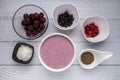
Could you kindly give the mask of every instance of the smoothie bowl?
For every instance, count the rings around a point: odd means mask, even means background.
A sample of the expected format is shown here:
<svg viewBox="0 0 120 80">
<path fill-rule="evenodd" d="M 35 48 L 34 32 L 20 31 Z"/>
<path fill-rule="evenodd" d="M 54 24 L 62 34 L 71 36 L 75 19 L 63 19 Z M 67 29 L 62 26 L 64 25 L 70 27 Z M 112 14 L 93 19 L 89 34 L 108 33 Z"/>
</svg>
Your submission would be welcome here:
<svg viewBox="0 0 120 80">
<path fill-rule="evenodd" d="M 38 54 L 40 61 L 45 68 L 51 71 L 56 72 L 60 72 L 65 70 L 71 66 L 75 58 L 75 53 L 76 51 L 75 46 L 72 40 L 67 36 L 63 34 L 59 33 L 54 33 L 47 36 L 47 37 L 43 39 L 39 46 L 38 53 Z"/>
</svg>

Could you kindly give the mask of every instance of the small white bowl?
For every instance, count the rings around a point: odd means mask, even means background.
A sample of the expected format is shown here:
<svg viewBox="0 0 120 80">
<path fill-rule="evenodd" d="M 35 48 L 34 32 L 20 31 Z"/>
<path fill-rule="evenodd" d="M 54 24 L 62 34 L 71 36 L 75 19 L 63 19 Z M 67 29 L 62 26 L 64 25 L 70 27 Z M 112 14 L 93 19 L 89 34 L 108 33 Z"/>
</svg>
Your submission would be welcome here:
<svg viewBox="0 0 120 80">
<path fill-rule="evenodd" d="M 100 42 L 106 39 L 109 35 L 109 26 L 107 21 L 104 17 L 100 16 L 92 16 L 87 18 L 83 21 L 82 30 L 83 34 L 86 39 L 91 42 L 95 43 L 96 42 Z M 87 38 L 85 34 L 84 27 L 89 24 L 91 23 L 95 23 L 95 25 L 97 25 L 99 29 L 99 33 L 96 37 L 92 38 Z"/>
<path fill-rule="evenodd" d="M 105 52 L 93 49 L 83 49 L 85 50 L 81 51 L 78 57 L 79 64 L 84 68 L 87 69 L 93 69 L 94 68 L 105 60 L 111 57 L 113 54 L 112 52 Z M 81 57 L 84 52 L 91 52 L 92 53 L 94 57 L 94 61 L 90 64 L 87 65 L 85 64 L 81 61 Z"/>
<path fill-rule="evenodd" d="M 53 21 L 55 25 L 58 29 L 65 30 L 69 30 L 74 28 L 78 25 L 79 21 L 79 13 L 77 7 L 73 4 L 67 3 L 69 4 L 61 4 L 56 7 L 55 8 L 53 14 Z M 60 26 L 57 21 L 58 17 L 58 15 L 65 12 L 66 10 L 71 14 L 73 14 L 74 20 L 73 19 L 73 24 L 72 25 L 67 27 L 68 28 L 62 27 Z"/>
<path fill-rule="evenodd" d="M 67 35 L 60 33 L 55 33 L 51 34 L 45 37 L 41 42 L 38 49 L 38 53 L 39 59 L 42 65 L 48 70 L 54 72 L 59 72 L 63 71 L 67 69 L 71 66 L 75 59 L 76 54 L 76 50 L 75 45 L 71 38 L 70 39 Z M 40 50 L 44 42 L 44 41 L 53 36 L 56 36 L 54 35 L 62 36 L 69 40 L 73 46 L 74 50 L 74 55 L 71 61 L 66 67 L 59 69 L 54 69 L 46 65 L 42 59 L 41 55 L 40 54 Z"/>
</svg>

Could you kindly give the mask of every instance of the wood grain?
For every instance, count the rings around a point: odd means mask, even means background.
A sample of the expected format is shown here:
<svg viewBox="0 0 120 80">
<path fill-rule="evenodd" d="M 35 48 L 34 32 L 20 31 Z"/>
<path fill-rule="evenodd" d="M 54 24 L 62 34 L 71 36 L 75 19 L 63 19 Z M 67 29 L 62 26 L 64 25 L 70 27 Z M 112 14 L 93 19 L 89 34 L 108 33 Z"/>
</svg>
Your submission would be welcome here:
<svg viewBox="0 0 120 80">
<path fill-rule="evenodd" d="M 51 72 L 45 69 L 44 67 L 40 66 L 1 66 L 0 69 L 0 80 L 40 80 L 38 79 L 47 80 L 74 80 L 72 79 L 77 80 L 82 80 L 80 79 L 85 80 L 120 80 L 120 67 L 116 66 L 115 67 L 111 66 L 100 66 L 92 70 L 86 70 L 82 68 L 79 66 L 73 66 L 71 67 L 67 70 L 63 72 L 57 73 Z"/>
<path fill-rule="evenodd" d="M 0 0 L 0 17 L 3 18 L 12 18 L 13 15 L 16 10 L 20 7 L 27 4 L 33 4 L 37 5 L 41 7 L 47 12 L 49 19 L 53 18 L 52 17 L 52 14 L 55 7 L 56 6 L 63 3 L 72 3 L 76 5 L 78 7 L 80 14 L 81 19 L 86 18 L 88 16 L 96 15 L 100 15 L 106 17 L 108 19 L 120 19 L 120 15 L 119 17 L 120 12 L 119 7 L 120 9 L 120 1 L 118 0 L 112 1 L 114 0 L 91 0 L 93 1 L 85 0 L 50 0 L 52 1 L 47 0 L 43 1 L 45 0 L 34 0 L 36 1 L 30 0 L 20 0 L 18 1 L 14 0 L 8 1 L 10 0 Z"/>
</svg>

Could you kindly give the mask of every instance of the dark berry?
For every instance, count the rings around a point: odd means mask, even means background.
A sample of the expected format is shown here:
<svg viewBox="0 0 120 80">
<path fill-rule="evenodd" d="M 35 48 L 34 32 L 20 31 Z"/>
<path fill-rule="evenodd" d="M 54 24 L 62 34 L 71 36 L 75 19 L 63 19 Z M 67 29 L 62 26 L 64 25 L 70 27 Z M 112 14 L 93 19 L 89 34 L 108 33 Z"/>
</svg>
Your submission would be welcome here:
<svg viewBox="0 0 120 80">
<path fill-rule="evenodd" d="M 29 21 L 25 20 L 22 20 L 21 24 L 25 26 L 28 26 L 29 25 Z"/>
<path fill-rule="evenodd" d="M 40 24 L 40 21 L 36 20 L 35 20 L 33 25 L 34 25 L 35 28 L 38 28 Z"/>
<path fill-rule="evenodd" d="M 30 36 L 28 37 L 32 36 L 36 36 L 37 34 L 42 32 L 42 31 L 45 27 L 44 23 L 46 22 L 46 18 L 45 18 L 43 13 L 42 12 L 40 13 L 35 12 L 37 13 L 32 14 L 34 13 L 29 14 L 25 13 L 23 16 L 24 19 L 21 21 L 21 25 L 22 24 L 24 29 L 26 32 L 26 36 Z"/>
<path fill-rule="evenodd" d="M 39 26 L 40 25 L 40 21 L 39 20 L 35 20 L 34 23 L 35 25 Z"/>
<path fill-rule="evenodd" d="M 37 13 L 34 14 L 35 19 L 39 19 L 40 17 L 41 16 Z"/>
<path fill-rule="evenodd" d="M 44 17 L 44 13 L 41 12 L 40 15 L 40 17 Z"/>
<path fill-rule="evenodd" d="M 40 28 L 38 28 L 37 31 L 39 33 L 41 33 L 42 29 Z"/>
<path fill-rule="evenodd" d="M 45 25 L 44 24 L 40 24 L 40 28 L 43 30 L 45 27 Z"/>
<path fill-rule="evenodd" d="M 32 34 L 30 31 L 26 31 L 26 36 L 31 36 Z"/>
<path fill-rule="evenodd" d="M 34 34 L 34 36 L 38 34 L 37 31 L 33 31 L 32 34 L 33 36 Z"/>
<path fill-rule="evenodd" d="M 60 26 L 63 27 L 67 27 L 72 25 L 74 18 L 72 14 L 68 14 L 70 13 L 67 11 L 65 11 L 65 12 L 58 15 L 58 21 L 57 21 Z"/>
<path fill-rule="evenodd" d="M 23 15 L 24 19 L 29 18 L 29 15 L 26 13 Z"/>
<path fill-rule="evenodd" d="M 34 31 L 34 29 L 32 25 L 30 25 L 26 28 L 30 31 Z"/>
<path fill-rule="evenodd" d="M 25 21 L 26 19 L 27 25 L 31 24 L 31 22 L 30 18 L 26 18 Z"/>
<path fill-rule="evenodd" d="M 58 21 L 58 23 L 61 27 L 62 26 L 60 21 Z"/>
<path fill-rule="evenodd" d="M 24 30 L 27 31 L 28 31 L 28 30 L 27 26 L 24 26 Z"/>
<path fill-rule="evenodd" d="M 67 11 L 64 12 L 66 13 L 64 14 L 69 15 L 69 12 Z"/>
<path fill-rule="evenodd" d="M 30 14 L 29 16 L 31 20 L 35 20 L 34 14 Z"/>
<path fill-rule="evenodd" d="M 21 24 L 23 25 L 27 25 L 26 24 L 25 20 L 22 20 Z"/>
<path fill-rule="evenodd" d="M 46 18 L 45 17 L 41 17 L 43 18 L 40 18 L 40 23 L 45 23 L 46 22 Z"/>
</svg>

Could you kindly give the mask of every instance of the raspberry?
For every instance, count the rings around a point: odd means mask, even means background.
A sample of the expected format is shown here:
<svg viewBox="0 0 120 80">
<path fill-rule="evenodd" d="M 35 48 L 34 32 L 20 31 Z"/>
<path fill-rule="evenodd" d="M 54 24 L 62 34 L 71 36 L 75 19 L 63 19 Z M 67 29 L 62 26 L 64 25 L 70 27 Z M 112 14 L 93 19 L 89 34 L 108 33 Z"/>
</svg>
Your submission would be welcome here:
<svg viewBox="0 0 120 80">
<path fill-rule="evenodd" d="M 99 33 L 98 25 L 97 27 L 94 23 L 90 23 L 92 24 L 86 25 L 84 31 L 85 29 L 85 33 L 86 37 L 94 37 L 98 35 Z"/>
</svg>

